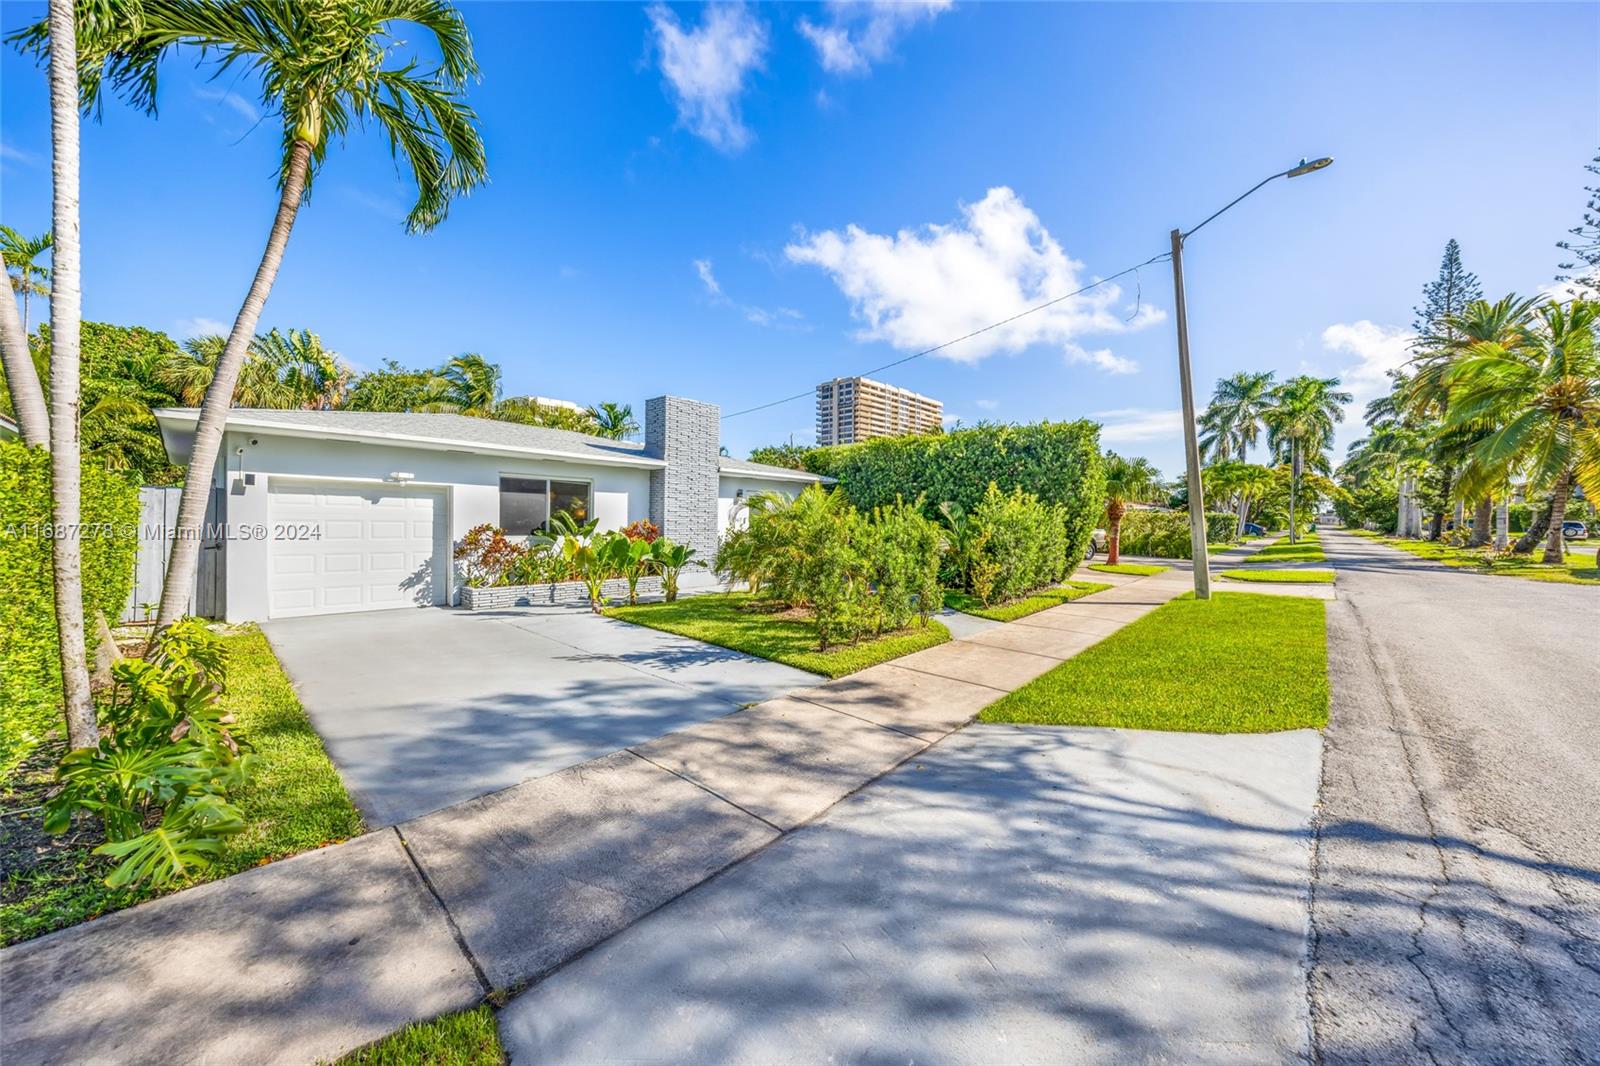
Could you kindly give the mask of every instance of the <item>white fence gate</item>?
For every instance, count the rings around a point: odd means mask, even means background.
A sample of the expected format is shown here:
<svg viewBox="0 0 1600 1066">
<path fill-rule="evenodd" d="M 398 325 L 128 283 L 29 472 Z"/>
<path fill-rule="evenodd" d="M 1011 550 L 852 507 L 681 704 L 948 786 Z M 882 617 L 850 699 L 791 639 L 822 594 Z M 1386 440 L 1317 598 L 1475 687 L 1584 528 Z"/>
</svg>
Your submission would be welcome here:
<svg viewBox="0 0 1600 1066">
<path fill-rule="evenodd" d="M 155 605 L 160 599 L 182 492 L 179 487 L 146 487 L 140 489 L 141 514 L 139 543 L 134 584 L 122 616 L 122 621 L 142 621 L 154 617 Z M 203 539 L 195 585 L 190 594 L 187 613 L 209 618 L 221 618 L 225 611 L 225 566 L 226 538 L 217 517 L 222 511 L 224 489 L 214 487 L 203 525 Z"/>
</svg>

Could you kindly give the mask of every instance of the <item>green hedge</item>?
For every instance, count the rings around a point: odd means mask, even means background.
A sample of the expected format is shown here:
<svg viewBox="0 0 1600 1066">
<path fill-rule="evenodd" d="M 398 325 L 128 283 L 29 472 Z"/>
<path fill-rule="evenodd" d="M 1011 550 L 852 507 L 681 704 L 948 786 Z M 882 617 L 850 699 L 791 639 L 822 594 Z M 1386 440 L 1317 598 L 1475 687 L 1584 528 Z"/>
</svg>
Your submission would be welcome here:
<svg viewBox="0 0 1600 1066">
<path fill-rule="evenodd" d="M 4 779 L 60 722 L 61 683 L 54 606 L 49 453 L 14 442 L 0 442 L 0 781 Z M 84 462 L 82 480 L 82 568 L 87 632 L 93 644 L 95 610 L 102 610 L 113 624 L 121 613 L 132 586 L 140 516 L 138 489 L 130 476 L 111 473 L 92 462 Z"/>
<path fill-rule="evenodd" d="M 1082 559 L 1104 506 L 1104 472 L 1098 443 L 1099 425 L 1085 420 L 1021 425 L 981 426 L 943 434 L 878 438 L 858 444 L 818 448 L 804 455 L 807 470 L 835 478 L 850 501 L 863 509 L 892 504 L 897 499 L 924 501 L 924 512 L 934 518 L 941 503 L 951 502 L 970 512 L 977 508 L 992 482 L 1005 494 L 1018 489 L 1063 508 L 1068 558 L 1073 566 Z"/>
<path fill-rule="evenodd" d="M 1180 559 L 1192 558 L 1189 518 L 1187 511 L 1161 511 L 1129 510 L 1123 517 L 1120 530 L 1119 551 L 1124 554 Z M 1208 544 L 1233 541 L 1237 527 L 1237 515 L 1207 511 L 1206 518 Z"/>
<path fill-rule="evenodd" d="M 1043 587 L 1065 580 L 1077 560 L 1068 561 L 1065 507 L 1041 502 L 1037 496 L 1018 490 L 1003 494 L 992 482 L 979 504 L 970 514 L 951 506 L 946 517 L 951 533 L 950 559 L 957 587 L 972 594 L 984 606 L 1010 602 Z"/>
</svg>

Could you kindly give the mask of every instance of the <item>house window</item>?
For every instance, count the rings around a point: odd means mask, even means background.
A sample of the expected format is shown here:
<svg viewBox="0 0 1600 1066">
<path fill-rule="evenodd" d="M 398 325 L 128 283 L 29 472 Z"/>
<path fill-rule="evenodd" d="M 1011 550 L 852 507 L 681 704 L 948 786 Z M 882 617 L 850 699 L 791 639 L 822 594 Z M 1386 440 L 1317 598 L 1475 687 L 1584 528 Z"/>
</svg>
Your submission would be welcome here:
<svg viewBox="0 0 1600 1066">
<path fill-rule="evenodd" d="M 565 510 L 579 523 L 590 519 L 590 487 L 588 483 L 502 475 L 499 481 L 500 524 L 511 536 L 526 536 L 547 528 L 552 513 Z"/>
</svg>

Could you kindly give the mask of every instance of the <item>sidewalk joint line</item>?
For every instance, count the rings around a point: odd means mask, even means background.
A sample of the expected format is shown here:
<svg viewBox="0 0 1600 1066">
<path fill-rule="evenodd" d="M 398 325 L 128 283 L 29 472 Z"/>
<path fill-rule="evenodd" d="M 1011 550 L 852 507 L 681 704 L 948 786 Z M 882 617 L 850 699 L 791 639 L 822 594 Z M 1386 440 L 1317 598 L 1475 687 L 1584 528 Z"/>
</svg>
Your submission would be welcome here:
<svg viewBox="0 0 1600 1066">
<path fill-rule="evenodd" d="M 745 814 L 761 822 L 782 835 L 786 830 L 700 782 L 654 760 L 629 747 L 627 751 L 643 761 L 664 771 L 688 783 Z"/>
<path fill-rule="evenodd" d="M 913 739 L 925 741 L 925 736 L 891 725 L 874 721 L 846 710 L 823 703 L 813 698 L 795 693 L 786 698 L 808 703 L 822 709 L 848 717 Z M 940 739 L 955 730 L 942 730 Z M 927 741 L 929 746 L 936 741 Z"/>
<path fill-rule="evenodd" d="M 485 972 L 472 951 L 448 906 L 411 850 L 398 825 L 389 827 L 394 833 L 404 853 L 429 893 L 438 905 L 452 937 L 470 966 L 486 999 L 492 997 L 495 991 Z"/>
</svg>

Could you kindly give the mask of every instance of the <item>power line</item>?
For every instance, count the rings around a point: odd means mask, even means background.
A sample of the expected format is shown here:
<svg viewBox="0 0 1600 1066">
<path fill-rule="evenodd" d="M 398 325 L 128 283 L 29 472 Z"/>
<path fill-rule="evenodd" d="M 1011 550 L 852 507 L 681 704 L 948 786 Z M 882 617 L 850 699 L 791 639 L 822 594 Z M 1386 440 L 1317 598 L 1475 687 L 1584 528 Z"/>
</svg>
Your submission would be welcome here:
<svg viewBox="0 0 1600 1066">
<path fill-rule="evenodd" d="M 945 349 L 1043 310 L 1160 261 L 1170 259 L 1171 252 L 1164 252 L 1109 276 L 1097 280 L 1077 290 L 1054 298 L 1001 320 L 989 324 L 958 337 L 863 372 L 859 376 L 870 376 Z M 815 388 L 804 392 L 724 415 L 724 420 L 760 411 L 815 395 Z"/>
</svg>

